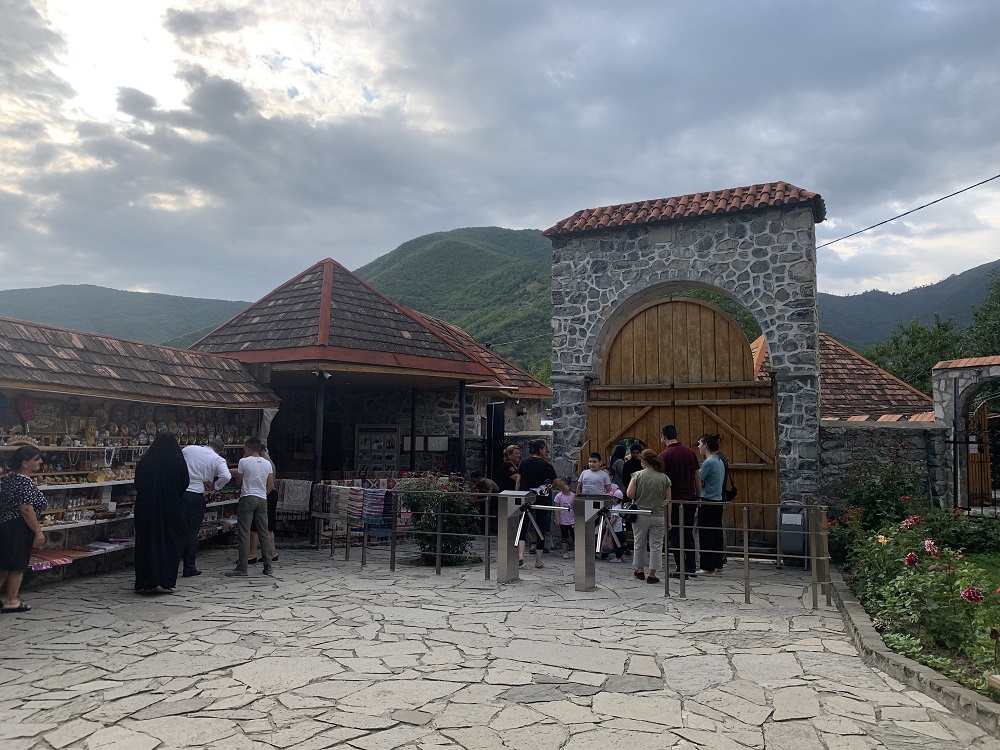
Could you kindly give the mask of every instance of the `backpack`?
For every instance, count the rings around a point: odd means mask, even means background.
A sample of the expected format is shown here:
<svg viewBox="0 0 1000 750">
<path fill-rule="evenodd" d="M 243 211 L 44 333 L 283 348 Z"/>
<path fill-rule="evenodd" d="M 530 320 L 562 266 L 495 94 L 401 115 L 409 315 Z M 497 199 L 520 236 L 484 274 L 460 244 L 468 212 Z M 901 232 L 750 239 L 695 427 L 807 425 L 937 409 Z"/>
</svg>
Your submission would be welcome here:
<svg viewBox="0 0 1000 750">
<path fill-rule="evenodd" d="M 735 499 L 738 493 L 737 489 L 730 473 L 728 461 L 724 458 L 722 458 L 725 472 L 722 493 L 722 498 L 723 502 L 729 502 Z"/>
</svg>

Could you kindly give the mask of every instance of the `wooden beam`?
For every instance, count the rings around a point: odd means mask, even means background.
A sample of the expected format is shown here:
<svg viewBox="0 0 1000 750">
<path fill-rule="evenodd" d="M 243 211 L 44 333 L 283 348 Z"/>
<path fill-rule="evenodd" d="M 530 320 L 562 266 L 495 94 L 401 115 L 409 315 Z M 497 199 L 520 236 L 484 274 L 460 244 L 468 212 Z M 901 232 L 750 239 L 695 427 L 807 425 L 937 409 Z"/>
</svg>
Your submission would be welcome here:
<svg viewBox="0 0 1000 750">
<path fill-rule="evenodd" d="M 773 404 L 773 400 L 769 398 L 731 399 L 718 399 L 682 400 L 592 400 L 588 402 L 588 406 L 601 407 L 638 406 L 689 406 L 704 405 L 708 406 L 715 405 L 768 405 Z"/>
<path fill-rule="evenodd" d="M 772 463 L 767 455 L 748 440 L 731 425 L 714 412 L 703 405 L 696 407 L 710 416 L 715 421 L 724 428 L 735 438 L 750 450 L 761 458 L 766 463 Z"/>
<path fill-rule="evenodd" d="M 733 382 L 680 383 L 621 384 L 601 384 L 595 383 L 590 386 L 589 390 L 594 391 L 602 390 L 623 391 L 637 390 L 704 389 L 758 389 L 770 391 L 774 385 L 769 381 L 737 381 Z"/>
<path fill-rule="evenodd" d="M 643 409 L 620 429 L 616 432 L 614 436 L 607 441 L 604 447 L 606 452 L 610 450 L 610 446 L 614 444 L 629 431 L 633 425 L 652 410 L 653 406 L 648 406 Z"/>
</svg>

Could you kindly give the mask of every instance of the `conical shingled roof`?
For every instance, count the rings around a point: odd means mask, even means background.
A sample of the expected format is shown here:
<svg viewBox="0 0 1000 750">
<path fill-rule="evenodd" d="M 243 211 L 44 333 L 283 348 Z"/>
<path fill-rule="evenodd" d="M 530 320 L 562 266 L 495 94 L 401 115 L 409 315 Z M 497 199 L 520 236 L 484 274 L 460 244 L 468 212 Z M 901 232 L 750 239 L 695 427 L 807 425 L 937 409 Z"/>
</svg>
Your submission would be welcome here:
<svg viewBox="0 0 1000 750">
<path fill-rule="evenodd" d="M 457 326 L 426 314 L 411 310 L 459 346 L 473 353 L 495 373 L 494 379 L 477 385 L 479 389 L 491 389 L 514 392 L 517 396 L 548 398 L 552 398 L 552 389 L 512 363 L 501 357 Z"/>
<path fill-rule="evenodd" d="M 826 334 L 819 333 L 819 369 L 821 418 L 851 421 L 927 421 L 927 415 L 933 411 L 933 399 L 889 373 Z M 759 379 L 768 379 L 769 362 L 763 335 L 750 344 Z"/>
<path fill-rule="evenodd" d="M 495 374 L 475 356 L 446 338 L 414 313 L 392 302 L 334 260 L 326 258 L 276 289 L 192 345 L 191 349 L 230 356 L 248 362 L 281 362 L 314 361 L 409 369 L 468 376 L 470 380 L 487 379 Z"/>
</svg>

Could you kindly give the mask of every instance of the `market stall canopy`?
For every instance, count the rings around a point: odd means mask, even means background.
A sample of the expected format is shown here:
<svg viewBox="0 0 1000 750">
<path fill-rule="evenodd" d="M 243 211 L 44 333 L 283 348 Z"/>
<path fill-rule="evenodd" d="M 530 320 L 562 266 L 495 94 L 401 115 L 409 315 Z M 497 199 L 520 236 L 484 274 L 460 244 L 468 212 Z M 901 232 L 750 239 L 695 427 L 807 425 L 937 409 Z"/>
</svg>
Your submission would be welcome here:
<svg viewBox="0 0 1000 750">
<path fill-rule="evenodd" d="M 494 391 L 506 393 L 518 397 L 552 399 L 552 389 L 512 363 L 501 357 L 457 326 L 437 318 L 411 310 L 452 342 L 475 355 L 495 373 L 494 379 L 470 386 L 478 391 Z"/>
<path fill-rule="evenodd" d="M 0 317 L 0 388 L 22 389 L 179 405 L 234 408 L 278 407 L 279 399 L 271 390 L 257 381 L 244 364 L 224 357 L 119 339 L 92 333 L 75 331 Z"/>
<path fill-rule="evenodd" d="M 297 371 L 309 375 L 311 370 L 320 369 L 336 383 L 374 387 L 412 386 L 435 387 L 450 386 L 463 379 L 469 383 L 494 379 L 495 373 L 471 352 L 445 336 L 420 315 L 393 302 L 332 259 L 325 259 L 288 281 L 192 345 L 191 349 L 231 357 L 247 362 L 272 364 L 272 373 Z"/>
<path fill-rule="evenodd" d="M 933 421 L 933 401 L 930 397 L 889 373 L 824 333 L 819 333 L 820 349 L 819 366 L 821 418 L 825 420 L 894 422 L 899 421 Z M 769 362 L 764 338 L 762 335 L 750 345 L 758 380 L 769 379 Z"/>
</svg>

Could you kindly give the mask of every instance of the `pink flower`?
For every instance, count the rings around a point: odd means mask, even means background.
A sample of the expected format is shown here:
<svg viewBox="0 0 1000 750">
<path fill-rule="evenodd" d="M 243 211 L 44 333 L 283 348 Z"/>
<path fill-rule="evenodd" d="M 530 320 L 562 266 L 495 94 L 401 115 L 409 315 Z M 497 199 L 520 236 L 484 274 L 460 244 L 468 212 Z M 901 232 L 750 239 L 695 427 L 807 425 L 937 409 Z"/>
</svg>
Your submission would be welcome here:
<svg viewBox="0 0 1000 750">
<path fill-rule="evenodd" d="M 930 539 L 926 539 L 924 543 L 924 547 L 927 554 L 934 556 L 939 558 L 941 555 L 939 550 L 936 546 L 934 540 Z"/>
<path fill-rule="evenodd" d="M 985 598 L 983 594 L 979 589 L 973 587 L 969 587 L 962 591 L 961 596 L 965 601 L 972 603 L 981 603 L 985 601 Z"/>
<path fill-rule="evenodd" d="M 919 515 L 911 515 L 901 523 L 901 528 L 905 530 L 909 530 L 921 525 L 927 525 Z"/>
<path fill-rule="evenodd" d="M 906 555 L 905 559 L 905 563 L 907 567 L 912 568 L 917 564 L 918 560 L 917 553 L 911 552 Z"/>
</svg>

